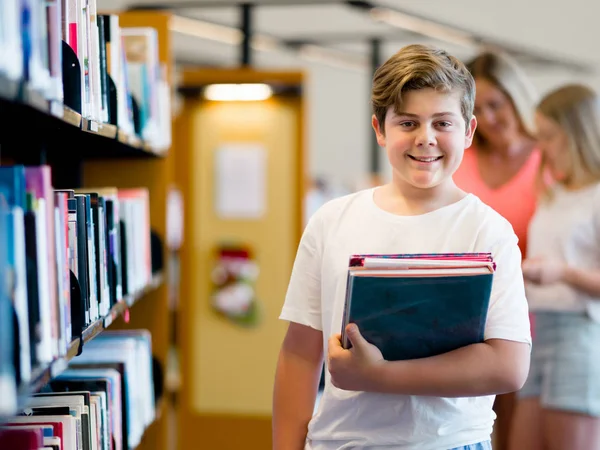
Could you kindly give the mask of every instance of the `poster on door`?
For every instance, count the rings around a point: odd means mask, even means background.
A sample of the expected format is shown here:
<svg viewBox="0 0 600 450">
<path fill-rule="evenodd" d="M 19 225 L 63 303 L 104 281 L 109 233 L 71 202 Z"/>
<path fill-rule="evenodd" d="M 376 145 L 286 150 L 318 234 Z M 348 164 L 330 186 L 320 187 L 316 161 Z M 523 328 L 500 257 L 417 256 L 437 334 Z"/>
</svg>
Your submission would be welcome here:
<svg viewBox="0 0 600 450">
<path fill-rule="evenodd" d="M 262 218 L 266 210 L 267 178 L 267 152 L 262 144 L 254 143 L 227 143 L 217 148 L 215 156 L 215 211 L 220 219 L 229 219 L 256 220 Z"/>
</svg>

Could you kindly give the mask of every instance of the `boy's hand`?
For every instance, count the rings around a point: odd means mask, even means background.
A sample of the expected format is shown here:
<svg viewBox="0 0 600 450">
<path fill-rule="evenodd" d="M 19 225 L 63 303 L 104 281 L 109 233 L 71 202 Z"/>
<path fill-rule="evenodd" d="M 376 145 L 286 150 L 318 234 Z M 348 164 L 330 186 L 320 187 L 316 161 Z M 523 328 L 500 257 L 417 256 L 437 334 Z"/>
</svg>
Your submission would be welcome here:
<svg viewBox="0 0 600 450">
<path fill-rule="evenodd" d="M 343 349 L 341 341 L 341 334 L 334 335 L 329 339 L 328 350 L 328 368 L 331 375 L 332 384 L 339 389 L 357 391 L 370 391 L 376 383 L 375 369 L 385 362 L 380 350 L 375 346 L 366 341 L 355 324 L 349 324 L 346 329 L 349 338 L 352 344 L 352 349 Z"/>
<path fill-rule="evenodd" d="M 563 262 L 544 258 L 532 258 L 524 261 L 522 265 L 522 269 L 524 277 L 526 280 L 536 284 L 549 284 L 562 281 L 565 275 L 566 267 Z"/>
</svg>

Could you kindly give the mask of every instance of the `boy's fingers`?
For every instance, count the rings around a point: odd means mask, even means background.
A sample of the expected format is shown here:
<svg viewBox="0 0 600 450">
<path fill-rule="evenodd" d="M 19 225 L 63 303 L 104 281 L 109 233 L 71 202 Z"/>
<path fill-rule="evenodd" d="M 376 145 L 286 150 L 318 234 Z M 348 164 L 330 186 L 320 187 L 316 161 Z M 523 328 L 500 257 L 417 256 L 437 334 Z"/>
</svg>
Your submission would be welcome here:
<svg viewBox="0 0 600 450">
<path fill-rule="evenodd" d="M 361 348 L 364 343 L 366 342 L 364 338 L 355 324 L 349 324 L 346 330 L 348 334 L 348 336 L 353 346 L 357 348 Z"/>
</svg>

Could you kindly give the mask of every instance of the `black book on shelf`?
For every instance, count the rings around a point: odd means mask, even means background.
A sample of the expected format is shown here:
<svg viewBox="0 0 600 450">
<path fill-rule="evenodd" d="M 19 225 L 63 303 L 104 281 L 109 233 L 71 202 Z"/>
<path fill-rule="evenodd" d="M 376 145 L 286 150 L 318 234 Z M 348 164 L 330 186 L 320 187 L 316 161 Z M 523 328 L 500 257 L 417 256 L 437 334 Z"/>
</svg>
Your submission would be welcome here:
<svg viewBox="0 0 600 450">
<path fill-rule="evenodd" d="M 84 306 L 85 316 L 85 326 L 89 325 L 90 321 L 90 286 L 89 279 L 88 256 L 88 237 L 86 221 L 85 204 L 85 198 L 81 195 L 75 195 L 76 205 L 77 227 L 78 273 L 78 280 L 81 291 L 82 302 Z"/>
<path fill-rule="evenodd" d="M 106 48 L 105 27 L 104 23 L 105 17 L 102 15 L 98 15 L 97 20 L 99 43 L 99 58 L 101 94 L 102 110 L 106 112 L 106 116 L 104 118 L 107 123 L 111 123 L 110 112 L 110 102 L 109 93 L 108 76 L 107 59 Z"/>
<path fill-rule="evenodd" d="M 24 214 L 25 234 L 26 274 L 28 301 L 29 334 L 30 344 L 31 368 L 39 367 L 39 361 L 37 351 L 41 343 L 41 319 L 40 309 L 38 271 L 37 255 L 38 251 L 36 227 L 37 220 L 35 211 L 28 207 Z M 31 195 L 28 193 L 28 201 L 31 202 Z"/>
</svg>

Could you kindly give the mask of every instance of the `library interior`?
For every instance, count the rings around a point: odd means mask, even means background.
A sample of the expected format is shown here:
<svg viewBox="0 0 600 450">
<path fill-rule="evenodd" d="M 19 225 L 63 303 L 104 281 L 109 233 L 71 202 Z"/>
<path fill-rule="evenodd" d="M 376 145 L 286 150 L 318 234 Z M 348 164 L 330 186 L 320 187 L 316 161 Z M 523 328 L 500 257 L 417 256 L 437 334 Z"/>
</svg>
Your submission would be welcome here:
<svg viewBox="0 0 600 450">
<path fill-rule="evenodd" d="M 535 99 L 569 82 L 600 89 L 600 61 L 596 46 L 598 5 L 582 0 L 571 0 L 568 12 L 557 2 L 538 0 L 493 2 L 432 0 L 425 2 L 398 0 L 0 0 L 0 450 L 161 450 L 165 449 L 250 450 L 305 448 L 277 446 L 273 439 L 274 389 L 278 361 L 289 324 L 281 314 L 301 239 L 313 215 L 329 202 L 392 182 L 394 172 L 373 130 L 371 101 L 372 77 L 385 61 L 408 44 L 423 44 L 442 48 L 465 64 L 486 51 L 504 55 L 520 68 Z M 555 450 L 559 447 L 510 447 L 510 425 L 517 413 L 517 393 L 498 394 L 494 406 L 495 422 L 490 436 L 494 450 Z M 509 189 L 513 214 L 530 207 L 520 164 L 515 158 L 512 169 L 522 179 Z M 325 354 L 310 404 L 316 415 L 325 391 L 332 390 Z M 385 447 L 354 444 L 344 447 L 331 433 L 332 446 L 314 443 L 314 449 Z M 533 126 L 535 100 L 519 123 Z M 481 199 L 493 202 L 499 189 L 482 190 Z M 389 449 L 437 449 L 401 443 Z M 512 97 L 510 111 L 520 109 L 518 97 Z M 351 395 L 337 389 L 330 397 Z"/>
</svg>

